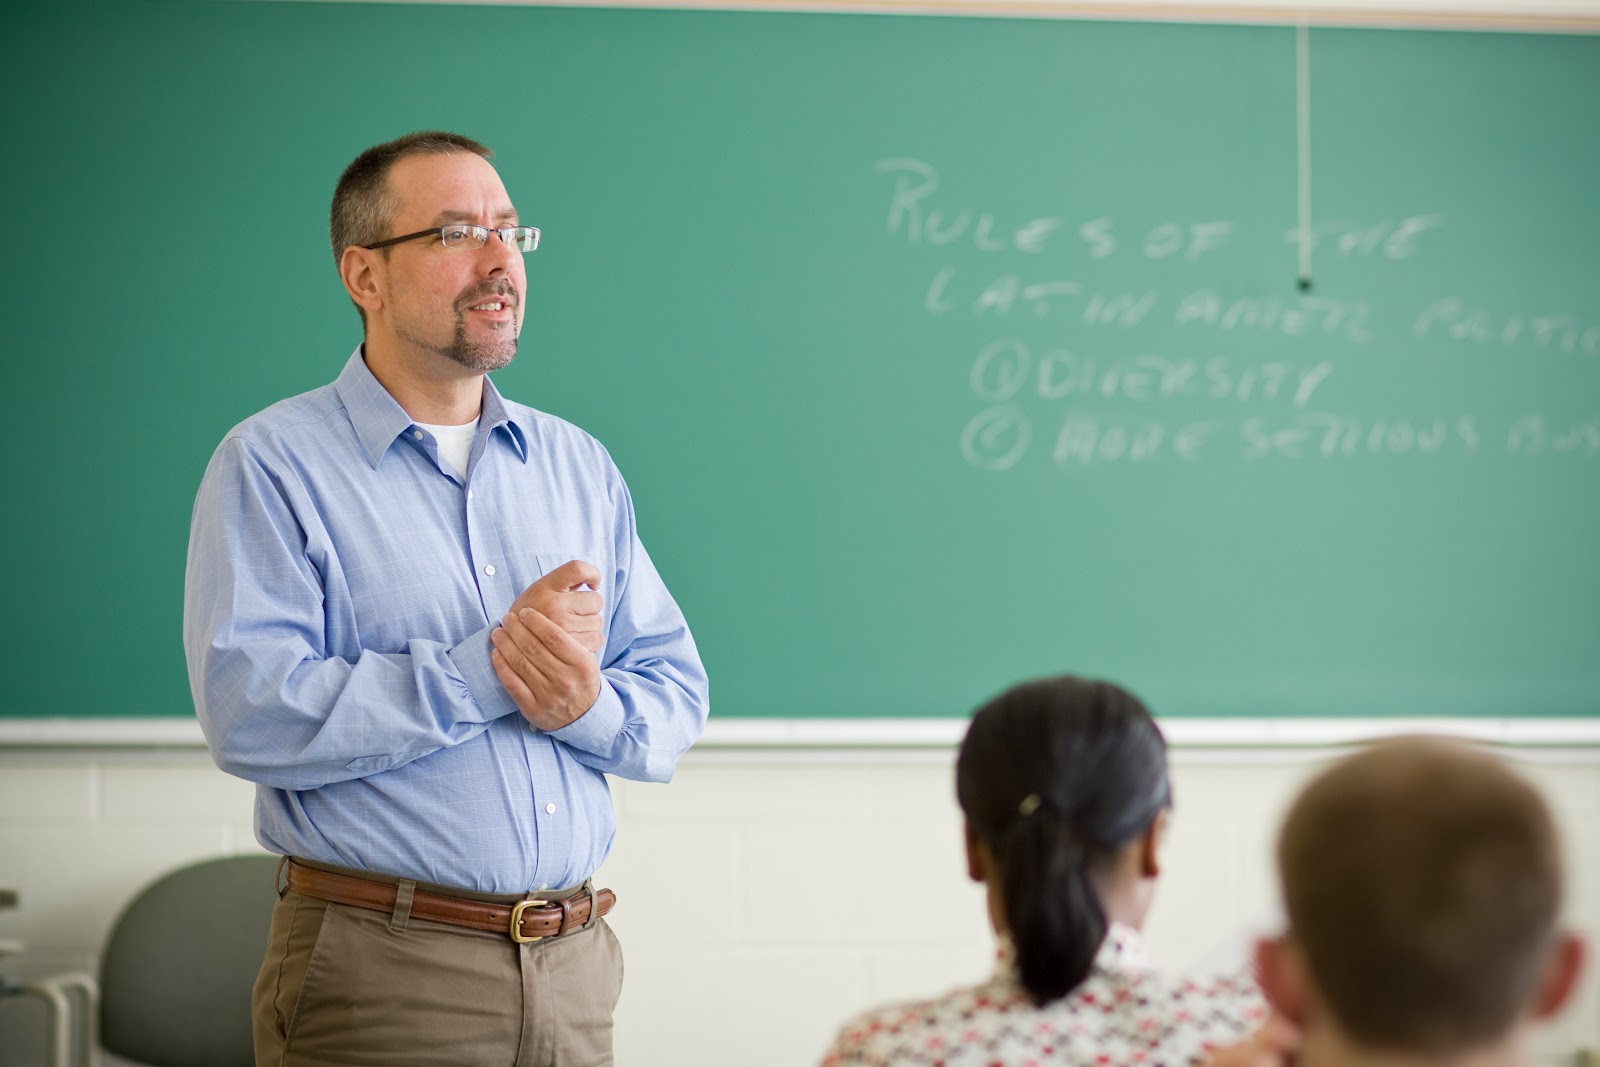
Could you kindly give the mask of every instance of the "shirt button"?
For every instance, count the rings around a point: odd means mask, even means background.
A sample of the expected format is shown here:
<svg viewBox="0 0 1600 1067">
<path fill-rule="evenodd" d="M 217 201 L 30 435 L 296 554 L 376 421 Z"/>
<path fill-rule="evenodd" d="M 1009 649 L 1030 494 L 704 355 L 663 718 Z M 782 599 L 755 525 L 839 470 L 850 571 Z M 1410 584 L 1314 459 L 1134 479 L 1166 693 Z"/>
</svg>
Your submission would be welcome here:
<svg viewBox="0 0 1600 1067">
<path fill-rule="evenodd" d="M 492 577 L 495 575 L 496 571 L 495 567 L 491 564 L 484 566 L 484 571 L 487 576 Z"/>
<path fill-rule="evenodd" d="M 470 501 L 472 499 L 474 494 L 472 489 L 469 488 L 467 492 L 467 497 Z"/>
<path fill-rule="evenodd" d="M 413 433 L 414 438 L 418 440 L 422 440 L 424 436 L 423 431 L 419 430 L 414 430 Z"/>
<path fill-rule="evenodd" d="M 545 812 L 552 815 L 556 812 L 557 808 L 553 802 L 550 802 L 545 805 Z"/>
</svg>

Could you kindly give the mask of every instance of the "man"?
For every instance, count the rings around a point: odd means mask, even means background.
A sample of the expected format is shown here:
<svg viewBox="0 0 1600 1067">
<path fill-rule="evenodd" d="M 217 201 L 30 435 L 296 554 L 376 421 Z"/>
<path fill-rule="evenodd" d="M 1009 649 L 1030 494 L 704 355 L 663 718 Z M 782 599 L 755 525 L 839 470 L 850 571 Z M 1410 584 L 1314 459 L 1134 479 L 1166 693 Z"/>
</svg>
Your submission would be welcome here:
<svg viewBox="0 0 1600 1067">
<path fill-rule="evenodd" d="M 1233 1049 L 1216 1061 L 1228 1065 L 1294 1063 L 1300 1067 L 1464 1065 L 1491 1067 L 1532 1063 L 1528 1039 L 1531 1024 L 1556 1014 L 1571 993 L 1582 965 L 1583 942 L 1558 928 L 1563 876 L 1558 834 L 1539 794 L 1496 759 L 1464 745 L 1435 739 L 1406 739 L 1381 743 L 1337 764 L 1311 783 L 1293 805 L 1279 837 L 1278 861 L 1289 928 L 1284 938 L 1258 946 L 1258 971 L 1263 988 L 1285 1023 L 1259 1037 L 1255 1050 Z"/>
<path fill-rule="evenodd" d="M 264 847 L 290 858 L 253 1004 L 258 1064 L 610 1064 L 611 1019 L 621 980 L 620 949 L 601 917 L 615 898 L 587 881 L 609 852 L 615 825 L 605 774 L 663 782 L 705 725 L 707 681 L 687 626 L 637 537 L 629 493 L 604 448 L 569 423 L 504 399 L 484 375 L 512 361 L 523 322 L 524 254 L 537 246 L 538 230 L 522 225 L 483 145 L 458 135 L 428 131 L 371 148 L 350 164 L 334 192 L 330 235 L 341 278 L 364 323 L 364 339 L 333 384 L 267 408 L 229 433 L 210 462 L 195 504 L 187 575 L 184 636 L 194 698 L 214 758 L 224 770 L 257 783 L 256 832 Z"/>
</svg>

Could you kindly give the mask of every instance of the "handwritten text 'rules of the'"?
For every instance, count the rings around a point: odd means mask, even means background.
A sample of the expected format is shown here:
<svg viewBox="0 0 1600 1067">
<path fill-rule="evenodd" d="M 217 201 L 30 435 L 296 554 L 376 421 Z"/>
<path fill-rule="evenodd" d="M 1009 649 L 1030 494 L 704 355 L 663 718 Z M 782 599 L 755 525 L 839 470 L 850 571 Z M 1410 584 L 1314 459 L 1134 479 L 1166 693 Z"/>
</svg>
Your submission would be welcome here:
<svg viewBox="0 0 1600 1067">
<path fill-rule="evenodd" d="M 998 472 L 1041 460 L 1064 468 L 1159 461 L 1197 462 L 1219 454 L 1249 460 L 1479 454 L 1492 449 L 1520 456 L 1600 455 L 1600 413 L 1560 419 L 1535 411 L 1509 413 L 1463 412 L 1402 418 L 1331 412 L 1316 404 L 1319 389 L 1340 372 L 1339 362 L 1294 352 L 1297 339 L 1318 338 L 1365 353 L 1423 341 L 1600 360 L 1600 324 L 1561 310 L 1509 311 L 1480 307 L 1449 295 L 1431 296 L 1416 307 L 1381 316 L 1370 300 L 1297 295 L 1229 295 L 1203 285 L 1176 291 L 1094 285 L 1097 265 L 1112 261 L 1203 263 L 1242 237 L 1235 221 L 1214 219 L 1125 226 L 1112 217 L 1052 215 L 1013 219 L 998 211 L 948 201 L 933 164 L 906 157 L 880 160 L 873 170 L 889 183 L 886 235 L 940 256 L 922 293 L 920 312 L 933 317 L 962 316 L 995 323 L 999 336 L 971 356 L 967 385 L 984 407 L 960 431 L 960 453 L 973 467 Z M 1286 226 L 1283 241 L 1309 240 L 1323 255 L 1405 262 L 1425 254 L 1430 236 L 1447 225 L 1441 214 L 1420 214 L 1393 220 L 1315 223 L 1306 233 Z M 1216 351 L 1204 336 L 1259 334 L 1282 340 L 1284 359 L 1260 360 L 1195 356 L 1182 352 L 1106 358 L 1032 334 L 1069 323 L 1116 332 L 1161 330 L 1162 344 L 1185 349 L 1184 336 L 1193 333 L 1197 350 Z M 1215 416 L 1175 419 L 1162 406 L 1178 400 L 1197 401 Z M 1027 271 L 1005 268 L 1024 256 L 1070 267 Z M 1376 364 L 1366 358 L 1351 373 L 1370 377 Z"/>
</svg>

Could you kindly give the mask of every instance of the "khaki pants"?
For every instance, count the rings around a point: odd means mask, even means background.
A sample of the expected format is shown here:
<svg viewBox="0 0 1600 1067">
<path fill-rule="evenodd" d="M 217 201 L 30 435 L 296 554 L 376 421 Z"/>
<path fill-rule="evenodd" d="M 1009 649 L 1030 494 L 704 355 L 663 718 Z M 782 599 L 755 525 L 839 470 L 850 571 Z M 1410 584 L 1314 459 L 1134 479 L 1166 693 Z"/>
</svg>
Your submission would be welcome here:
<svg viewBox="0 0 1600 1067">
<path fill-rule="evenodd" d="M 393 914 L 336 904 L 286 890 L 274 906 L 267 954 L 253 996 L 254 1043 L 257 1067 L 609 1067 L 612 1063 L 612 1015 L 622 984 L 623 964 L 619 941 L 603 919 L 562 937 L 518 945 L 507 936 L 410 918 L 405 891 Z"/>
</svg>

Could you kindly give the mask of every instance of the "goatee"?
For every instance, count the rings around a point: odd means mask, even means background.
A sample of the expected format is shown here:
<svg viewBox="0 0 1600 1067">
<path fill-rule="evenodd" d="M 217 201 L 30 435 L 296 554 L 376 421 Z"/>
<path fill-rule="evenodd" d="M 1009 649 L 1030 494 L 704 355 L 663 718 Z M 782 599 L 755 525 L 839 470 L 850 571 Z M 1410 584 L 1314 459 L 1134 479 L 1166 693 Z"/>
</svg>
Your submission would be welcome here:
<svg viewBox="0 0 1600 1067">
<path fill-rule="evenodd" d="M 520 303 L 520 296 L 508 281 L 500 281 L 466 294 L 458 304 L 454 336 L 450 345 L 438 350 L 440 354 L 471 370 L 485 372 L 499 370 L 511 362 L 516 352 L 518 340 L 514 315 L 512 321 L 491 323 L 491 328 L 498 336 L 486 342 L 474 342 L 467 336 L 466 319 L 467 309 L 475 304 L 498 298 L 513 314 Z"/>
</svg>

